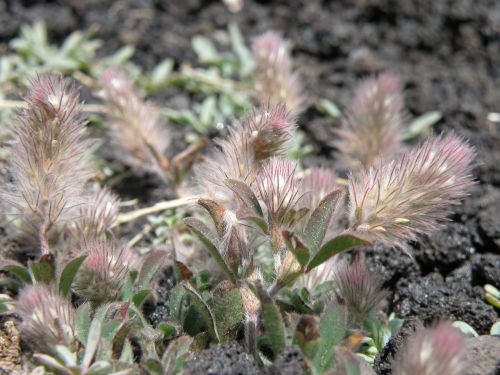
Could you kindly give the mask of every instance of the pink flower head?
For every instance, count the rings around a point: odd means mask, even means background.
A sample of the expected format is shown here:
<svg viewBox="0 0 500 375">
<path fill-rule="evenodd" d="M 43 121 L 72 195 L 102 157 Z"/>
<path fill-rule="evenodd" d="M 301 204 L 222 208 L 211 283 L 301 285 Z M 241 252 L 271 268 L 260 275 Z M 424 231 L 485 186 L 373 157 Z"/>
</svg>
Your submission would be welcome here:
<svg viewBox="0 0 500 375">
<path fill-rule="evenodd" d="M 366 169 L 357 177 L 351 176 L 349 181 L 350 217 L 354 230 L 361 234 L 389 245 L 405 248 L 407 240 L 415 240 L 418 234 L 431 232 L 439 226 L 439 221 L 444 219 L 451 211 L 451 206 L 458 203 L 466 194 L 468 188 L 474 183 L 470 174 L 475 153 L 474 149 L 461 139 L 453 134 L 444 136 L 432 137 L 422 144 L 403 154 L 399 160 L 381 163 L 377 168 Z"/>
<path fill-rule="evenodd" d="M 76 343 L 75 322 L 75 312 L 69 300 L 62 298 L 55 289 L 40 284 L 27 287 L 20 293 L 16 307 L 16 311 L 22 320 L 21 333 L 26 337 L 26 341 L 36 350 L 45 353 L 54 353 L 56 345 L 64 345 L 70 347 Z"/>
<path fill-rule="evenodd" d="M 282 154 L 287 143 L 292 137 L 295 126 L 295 123 L 286 109 L 285 105 L 279 104 L 275 106 L 263 106 L 257 111 L 255 111 L 245 119 L 246 130 L 249 134 L 251 143 L 256 160 L 264 160 L 270 157 Z"/>
<path fill-rule="evenodd" d="M 267 207 L 268 215 L 271 222 L 275 224 L 280 224 L 285 215 L 293 209 L 297 203 L 300 197 L 300 187 L 295 175 L 296 165 L 290 161 L 276 158 L 272 158 L 261 169 L 257 178 L 257 185 L 260 197 Z"/>
<path fill-rule="evenodd" d="M 103 96 L 107 104 L 108 114 L 113 142 L 122 151 L 120 155 L 125 161 L 133 166 L 151 171 L 164 178 L 165 169 L 169 167 L 164 155 L 171 141 L 162 126 L 158 109 L 149 103 L 145 102 L 135 90 L 131 82 L 118 70 L 111 68 L 104 72 L 100 79 L 103 87 Z"/>
<path fill-rule="evenodd" d="M 393 364 L 393 373 L 396 375 L 434 375 L 438 374 L 455 375 L 461 375 L 467 373 L 468 365 L 466 358 L 467 352 L 463 335 L 449 323 L 442 322 L 431 328 L 427 329 L 422 326 L 418 327 L 414 335 L 410 336 L 405 348 L 398 353 Z"/>
<path fill-rule="evenodd" d="M 45 235 L 56 224 L 75 217 L 75 207 L 82 204 L 83 189 L 92 172 L 89 163 L 89 154 L 92 148 L 92 141 L 84 139 L 85 133 L 85 122 L 80 113 L 80 103 L 78 93 L 74 86 L 68 87 L 61 76 L 42 76 L 33 80 L 26 101 L 28 107 L 19 111 L 12 127 L 11 156 L 9 162 L 9 172 L 13 181 L 4 187 L 2 195 L 6 203 L 13 209 L 12 213 L 20 216 L 30 231 L 37 234 L 42 231 Z"/>
<path fill-rule="evenodd" d="M 82 297 L 97 305 L 117 299 L 121 289 L 130 269 L 130 265 L 132 258 L 126 254 L 127 250 L 117 247 L 116 243 L 102 240 L 91 240 L 85 246 L 82 252 L 89 254 L 79 271 L 73 285 L 76 293 Z"/>
<path fill-rule="evenodd" d="M 369 271 L 364 261 L 358 256 L 352 264 L 342 263 L 337 265 L 333 278 L 337 287 L 339 299 L 346 305 L 350 314 L 355 321 L 361 322 L 371 314 L 379 305 L 383 299 L 387 296 L 387 292 L 382 289 L 383 283 L 382 277 Z"/>
<path fill-rule="evenodd" d="M 279 33 L 273 31 L 269 31 L 253 40 L 252 45 L 252 50 L 257 66 L 256 88 L 259 99 L 263 102 L 269 102 L 273 105 L 280 103 L 285 103 L 288 110 L 295 114 L 299 113 L 302 109 L 304 99 L 302 95 L 302 86 L 298 74 L 292 70 L 292 63 L 287 44 Z"/>
<path fill-rule="evenodd" d="M 316 208 L 321 200 L 325 197 L 325 195 L 331 192 L 336 188 L 338 188 L 337 181 L 336 183 L 337 177 L 334 172 L 329 169 L 323 168 L 312 168 L 305 171 L 304 177 L 302 179 L 302 188 L 303 196 L 301 200 L 305 207 L 307 207 L 312 210 Z"/>
<path fill-rule="evenodd" d="M 382 74 L 377 77 L 367 79 L 360 84 L 356 90 L 355 97 L 338 133 L 339 138 L 334 144 L 339 150 L 339 157 L 351 168 L 358 169 L 365 167 L 375 166 L 381 159 L 393 158 L 400 152 L 402 139 L 402 125 L 405 117 L 402 88 L 397 77 L 391 74 Z"/>
</svg>

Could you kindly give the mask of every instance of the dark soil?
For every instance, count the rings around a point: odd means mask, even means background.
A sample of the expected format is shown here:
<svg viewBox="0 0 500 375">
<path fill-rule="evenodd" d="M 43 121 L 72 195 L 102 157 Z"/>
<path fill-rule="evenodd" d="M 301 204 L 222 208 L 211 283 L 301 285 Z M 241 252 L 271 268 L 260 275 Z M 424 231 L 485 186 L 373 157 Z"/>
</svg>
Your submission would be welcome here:
<svg viewBox="0 0 500 375">
<path fill-rule="evenodd" d="M 111 52 L 126 42 L 136 46 L 135 62 L 149 69 L 165 57 L 174 58 L 177 63 L 196 60 L 189 43 L 194 34 L 204 34 L 223 42 L 220 32 L 226 30 L 229 22 L 236 22 L 248 38 L 271 28 L 280 30 L 293 42 L 295 59 L 302 72 L 311 104 L 300 119 L 300 125 L 310 143 L 315 146 L 316 155 L 306 160 L 307 165 L 334 155 L 335 151 L 330 145 L 335 121 L 322 118 L 312 104 L 318 98 L 328 98 L 343 107 L 349 102 L 355 85 L 361 77 L 384 70 L 398 73 L 405 84 L 407 107 L 414 116 L 433 110 L 442 110 L 443 116 L 435 131 L 453 130 L 467 138 L 477 148 L 478 164 L 475 172 L 479 182 L 444 229 L 413 247 L 411 256 L 378 246 L 366 251 L 370 267 L 381 271 L 391 292 L 389 308 L 403 318 L 430 321 L 441 318 L 464 320 L 484 335 L 498 317 L 498 311 L 485 302 L 482 287 L 486 282 L 500 287 L 500 131 L 498 124 L 488 121 L 488 112 L 500 112 L 500 2 L 496 0 L 343 0 L 337 1 L 303 0 L 263 1 L 247 0 L 241 13 L 231 14 L 221 1 L 186 0 L 179 1 L 127 0 L 12 1 L 0 0 L 0 51 L 5 50 L 5 43 L 18 33 L 20 24 L 39 18 L 45 19 L 53 38 L 60 41 L 72 30 L 98 25 L 97 36 L 105 41 L 104 51 Z M 240 348 L 226 344 L 231 363 L 246 374 L 257 371 Z M 390 373 L 387 355 L 399 348 L 401 337 L 396 336 L 381 355 L 380 373 Z M 175 93 L 164 97 L 169 106 L 180 107 L 189 105 L 189 98 Z M 158 309 L 149 317 L 154 323 L 165 316 L 165 294 L 160 287 Z M 210 359 L 203 354 L 198 365 L 195 361 L 186 365 L 193 374 L 209 373 L 203 362 Z M 143 196 L 144 185 L 135 188 L 133 179 L 128 181 L 125 196 Z"/>
</svg>

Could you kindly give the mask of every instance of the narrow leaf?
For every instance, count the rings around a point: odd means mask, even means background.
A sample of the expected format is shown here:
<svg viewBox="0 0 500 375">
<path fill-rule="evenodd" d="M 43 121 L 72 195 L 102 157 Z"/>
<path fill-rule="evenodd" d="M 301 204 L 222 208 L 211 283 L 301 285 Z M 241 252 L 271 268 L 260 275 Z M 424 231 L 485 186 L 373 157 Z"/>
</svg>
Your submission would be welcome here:
<svg viewBox="0 0 500 375">
<path fill-rule="evenodd" d="M 151 295 L 151 290 L 147 289 L 144 289 L 134 294 L 133 298 L 132 299 L 133 302 L 136 307 L 140 308 L 145 300 Z"/>
<path fill-rule="evenodd" d="M 90 328 L 88 333 L 88 337 L 82 363 L 83 366 L 88 368 L 91 363 L 98 346 L 101 335 L 101 331 L 102 325 L 100 319 L 93 319 L 91 323 Z"/>
<path fill-rule="evenodd" d="M 236 277 L 225 261 L 221 254 L 219 252 L 214 242 L 213 236 L 210 230 L 204 223 L 197 219 L 192 217 L 184 219 L 184 222 L 190 229 L 200 240 L 224 272 L 229 276 L 232 281 L 236 281 Z"/>
<path fill-rule="evenodd" d="M 88 333 L 90 328 L 90 318 L 91 308 L 90 303 L 87 302 L 79 306 L 76 312 L 76 330 L 79 341 L 83 344 L 86 345 L 88 337 Z"/>
<path fill-rule="evenodd" d="M 147 255 L 139 272 L 136 283 L 137 288 L 144 289 L 148 288 L 153 278 L 160 269 L 165 265 L 167 259 L 167 253 L 163 251 L 155 251 Z"/>
<path fill-rule="evenodd" d="M 423 114 L 415 119 L 407 126 L 407 129 L 402 139 L 407 140 L 413 138 L 421 134 L 428 132 L 430 128 L 440 120 L 441 120 L 442 116 L 441 112 L 437 111 L 432 111 Z"/>
<path fill-rule="evenodd" d="M 3 259 L 1 260 L 0 261 L 0 269 L 10 272 L 20 279 L 20 280 L 26 284 L 31 284 L 32 282 L 31 276 L 27 268 L 20 263 L 16 262 L 12 260 L 7 260 Z"/>
<path fill-rule="evenodd" d="M 294 233 L 287 231 L 283 231 L 283 236 L 285 240 L 285 243 L 287 247 L 295 256 L 297 260 L 302 267 L 305 267 L 310 258 L 309 249 L 305 245 Z"/>
<path fill-rule="evenodd" d="M 59 281 L 59 290 L 62 296 L 67 296 L 71 288 L 72 283 L 80 267 L 86 258 L 88 256 L 84 255 L 72 260 L 65 266 L 60 276 Z"/>
<path fill-rule="evenodd" d="M 32 262 L 30 265 L 30 271 L 33 276 L 34 280 L 39 283 L 50 284 L 54 277 L 55 271 L 54 256 L 50 254 L 44 255 L 36 262 Z"/>
<path fill-rule="evenodd" d="M 310 252 L 314 254 L 318 251 L 324 238 L 334 212 L 339 202 L 343 192 L 343 189 L 338 189 L 327 194 L 320 202 L 317 208 L 313 211 L 305 229 L 303 237 L 304 241 L 308 247 Z"/>
<path fill-rule="evenodd" d="M 203 298 L 194 287 L 189 284 L 184 284 L 184 288 L 192 295 L 193 301 L 198 309 L 208 328 L 210 334 L 217 342 L 221 342 L 221 341 L 216 324 L 216 320 L 214 314 L 212 310 L 204 300 Z"/>
<path fill-rule="evenodd" d="M 226 179 L 224 182 L 227 187 L 232 190 L 235 195 L 249 208 L 256 214 L 260 217 L 263 217 L 263 212 L 257 198 L 249 186 L 244 182 L 232 179 Z"/>
<path fill-rule="evenodd" d="M 268 345 L 272 352 L 273 359 L 282 351 L 286 344 L 285 335 L 285 329 L 281 313 L 277 305 L 265 290 L 261 286 L 258 289 L 262 304 L 262 310 L 263 324 L 266 332 L 264 337 L 262 338 L 264 343 Z"/>
<path fill-rule="evenodd" d="M 306 272 L 308 272 L 326 261 L 333 256 L 339 253 L 357 246 L 369 245 L 370 242 L 360 238 L 350 235 L 339 235 L 324 244 L 321 248 L 314 256 L 310 261 L 307 267 Z"/>
</svg>

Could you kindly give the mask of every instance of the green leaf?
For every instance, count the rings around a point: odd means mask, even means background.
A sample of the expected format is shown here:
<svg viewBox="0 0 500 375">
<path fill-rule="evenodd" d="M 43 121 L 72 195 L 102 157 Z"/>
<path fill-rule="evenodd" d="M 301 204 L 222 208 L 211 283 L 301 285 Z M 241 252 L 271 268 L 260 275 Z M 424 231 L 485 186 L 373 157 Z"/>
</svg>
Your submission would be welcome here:
<svg viewBox="0 0 500 375">
<path fill-rule="evenodd" d="M 83 344 L 86 345 L 88 337 L 88 331 L 89 333 L 91 319 L 90 318 L 91 310 L 91 306 L 88 302 L 79 306 L 76 312 L 76 330 L 79 341 Z"/>
<path fill-rule="evenodd" d="M 38 283 L 50 284 L 54 277 L 55 272 L 54 259 L 54 255 L 48 254 L 50 255 L 44 255 L 37 261 L 30 263 L 30 270 L 34 280 Z"/>
<path fill-rule="evenodd" d="M 226 235 L 226 225 L 224 217 L 226 210 L 223 206 L 216 202 L 212 200 L 206 199 L 200 199 L 196 202 L 205 209 L 210 215 L 215 225 L 216 230 L 219 237 L 219 239 Z"/>
<path fill-rule="evenodd" d="M 150 285 L 153 278 L 159 270 L 163 268 L 168 258 L 167 252 L 162 251 L 153 251 L 145 257 L 137 278 L 136 285 L 137 289 L 147 289 Z"/>
<path fill-rule="evenodd" d="M 220 57 L 213 43 L 207 37 L 197 35 L 192 38 L 191 43 L 193 49 L 202 63 L 211 63 L 217 61 Z"/>
<path fill-rule="evenodd" d="M 223 340 L 234 339 L 238 328 L 243 319 L 243 307 L 241 294 L 238 288 L 223 292 L 221 295 L 214 295 L 213 303 L 213 307 L 217 328 L 221 335 Z"/>
<path fill-rule="evenodd" d="M 31 276 L 27 268 L 21 264 L 12 260 L 9 260 L 4 259 L 0 260 L 0 268 L 13 274 L 20 279 L 23 283 L 27 284 L 31 284 L 32 282 Z"/>
<path fill-rule="evenodd" d="M 229 25 L 229 33 L 231 41 L 232 48 L 234 52 L 238 57 L 240 65 L 239 73 L 241 77 L 248 77 L 254 68 L 255 64 L 252 54 L 245 44 L 243 36 L 239 28 L 236 23 L 231 22 Z"/>
<path fill-rule="evenodd" d="M 336 118 L 341 116 L 341 112 L 337 105 L 333 102 L 327 99 L 321 99 L 318 105 L 318 109 L 324 114 L 330 117 Z"/>
<path fill-rule="evenodd" d="M 490 330 L 490 335 L 495 336 L 500 336 L 500 321 L 497 321 L 497 322 L 493 324 Z"/>
<path fill-rule="evenodd" d="M 265 334 L 261 341 L 268 345 L 272 353 L 273 360 L 283 349 L 286 345 L 285 332 L 285 328 L 280 310 L 276 304 L 266 291 L 261 286 L 259 289 L 259 294 L 262 304 L 262 311 L 263 325 L 265 329 Z"/>
<path fill-rule="evenodd" d="M 190 229 L 199 239 L 207 249 L 211 255 L 221 268 L 228 276 L 233 282 L 236 281 L 236 277 L 232 270 L 229 267 L 222 256 L 219 252 L 215 244 L 216 242 L 210 230 L 204 223 L 197 219 L 192 217 L 184 219 L 184 222 Z"/>
<path fill-rule="evenodd" d="M 144 363 L 143 364 L 144 368 L 149 375 L 163 375 L 164 373 L 163 365 L 162 364 L 159 360 L 151 358 L 149 358 L 142 362 Z"/>
<path fill-rule="evenodd" d="M 59 291 L 62 296 L 67 296 L 71 288 L 72 283 L 80 267 L 88 255 L 83 255 L 72 260 L 65 266 L 60 276 L 59 281 Z"/>
<path fill-rule="evenodd" d="M 318 251 L 324 238 L 334 212 L 339 202 L 343 192 L 343 189 L 338 189 L 327 194 L 320 202 L 317 207 L 312 213 L 304 231 L 303 240 L 308 247 L 310 252 L 314 254 Z"/>
<path fill-rule="evenodd" d="M 310 258 L 309 250 L 299 238 L 293 233 L 288 231 L 284 231 L 283 234 L 287 248 L 294 254 L 297 260 L 302 267 L 305 267 Z"/>
<path fill-rule="evenodd" d="M 257 198 L 249 186 L 244 182 L 232 179 L 225 179 L 224 183 L 246 206 L 248 208 L 255 214 L 259 217 L 263 217 L 263 212 L 261 207 Z"/>
<path fill-rule="evenodd" d="M 90 325 L 90 328 L 88 332 L 88 336 L 85 349 L 84 355 L 82 361 L 82 365 L 85 367 L 89 367 L 91 363 L 98 346 L 100 340 L 101 334 L 102 325 L 100 319 L 93 319 Z"/>
<path fill-rule="evenodd" d="M 132 301 L 136 307 L 141 308 L 141 307 L 144 302 L 151 294 L 151 290 L 147 289 L 143 290 L 142 290 L 134 294 Z"/>
<path fill-rule="evenodd" d="M 303 315 L 300 319 L 296 327 L 293 338 L 293 345 L 298 345 L 301 349 L 304 355 L 311 361 L 315 356 L 319 347 L 321 341 L 320 338 L 319 326 L 317 321 L 315 317 L 308 315 Z"/>
<path fill-rule="evenodd" d="M 171 73 L 174 66 L 174 60 L 167 58 L 157 65 L 152 71 L 150 80 L 150 84 L 155 88 L 163 84 L 169 77 Z"/>
<path fill-rule="evenodd" d="M 133 324 L 132 320 L 128 320 L 130 321 L 123 322 L 115 333 L 112 339 L 112 352 L 114 358 L 120 358 L 123 354 L 123 352 L 126 346 L 128 336 L 129 336 Z"/>
<path fill-rule="evenodd" d="M 468 324 L 462 321 L 454 321 L 452 324 L 452 326 L 458 329 L 465 335 L 471 337 L 477 337 L 479 336 L 477 332 Z"/>
<path fill-rule="evenodd" d="M 160 322 L 158 326 L 158 329 L 162 332 L 163 332 L 164 339 L 169 339 L 176 336 L 177 335 L 179 331 L 177 327 L 175 325 L 167 323 L 168 322 Z"/>
<path fill-rule="evenodd" d="M 432 111 L 423 114 L 415 119 L 409 124 L 405 133 L 403 136 L 403 139 L 406 140 L 413 138 L 421 134 L 428 132 L 430 128 L 440 120 L 441 120 L 442 116 L 441 112 L 437 111 Z"/>
<path fill-rule="evenodd" d="M 321 318 L 319 328 L 321 339 L 318 350 L 314 358 L 313 363 L 318 373 L 324 373 L 333 366 L 334 357 L 333 359 L 334 347 L 342 342 L 346 334 L 347 326 L 347 311 L 345 307 L 339 304 L 335 304 L 325 311 L 325 312 Z"/>
<path fill-rule="evenodd" d="M 183 368 L 186 359 L 190 353 L 189 352 L 190 347 L 193 341 L 193 338 L 186 335 L 179 337 L 169 344 L 162 357 L 161 361 L 163 365 L 164 370 L 164 374 L 175 374 Z"/>
<path fill-rule="evenodd" d="M 170 315 L 170 319 L 177 323 L 182 323 L 182 308 L 184 297 L 186 294 L 186 290 L 181 284 L 177 284 L 170 292 L 169 301 Z"/>
<path fill-rule="evenodd" d="M 309 263 L 307 267 L 306 272 L 308 272 L 326 261 L 333 256 L 339 253 L 357 246 L 369 245 L 370 242 L 354 236 L 352 235 L 340 235 L 326 242 L 321 248 L 314 256 Z"/>
<path fill-rule="evenodd" d="M 221 341 L 218 330 L 216 324 L 216 320 L 213 311 L 203 298 L 193 286 L 187 283 L 183 286 L 191 295 L 193 297 L 193 301 L 205 323 L 211 336 L 218 342 L 222 342 Z"/>
</svg>

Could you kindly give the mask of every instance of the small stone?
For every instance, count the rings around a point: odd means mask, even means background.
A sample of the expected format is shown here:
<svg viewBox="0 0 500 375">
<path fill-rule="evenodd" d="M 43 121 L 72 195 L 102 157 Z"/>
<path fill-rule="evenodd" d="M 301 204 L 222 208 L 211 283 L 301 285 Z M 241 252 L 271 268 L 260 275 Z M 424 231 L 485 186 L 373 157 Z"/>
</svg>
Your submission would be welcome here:
<svg viewBox="0 0 500 375">
<path fill-rule="evenodd" d="M 473 337 L 467 339 L 466 343 L 468 350 L 467 356 L 472 368 L 468 371 L 467 375 L 495 375 L 500 373 L 500 337 L 496 336 L 489 336 L 485 335 L 483 336 Z"/>
</svg>

